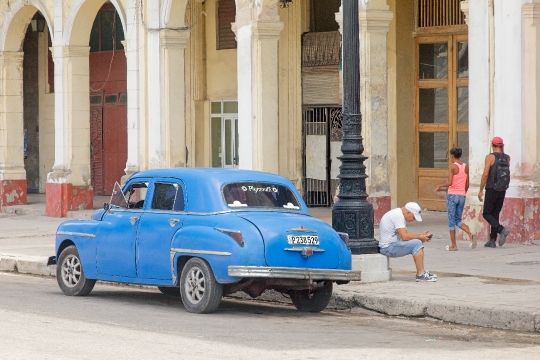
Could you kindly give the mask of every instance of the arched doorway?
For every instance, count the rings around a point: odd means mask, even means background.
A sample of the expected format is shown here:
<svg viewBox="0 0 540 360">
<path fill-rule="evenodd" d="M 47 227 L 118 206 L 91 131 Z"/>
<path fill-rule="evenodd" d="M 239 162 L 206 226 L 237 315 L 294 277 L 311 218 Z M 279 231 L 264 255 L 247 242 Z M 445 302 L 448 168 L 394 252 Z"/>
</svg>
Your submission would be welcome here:
<svg viewBox="0 0 540 360">
<path fill-rule="evenodd" d="M 29 2 L 13 4 L 4 15 L 4 20 L 0 29 L 0 65 L 2 74 L 0 90 L 1 106 L 0 126 L 3 130 L 3 139 L 0 145 L 0 209 L 4 206 L 27 204 L 27 188 L 32 192 L 43 192 L 45 188 L 46 171 L 41 170 L 52 165 L 44 161 L 54 150 L 54 126 L 49 126 L 48 121 L 54 123 L 54 95 L 48 95 L 51 89 L 47 86 L 48 68 L 47 64 L 49 59 L 48 48 L 49 28 L 46 23 L 50 17 L 38 2 L 36 7 Z M 53 135 L 48 138 L 48 149 L 44 144 L 40 130 L 45 128 Z M 25 129 L 27 134 L 25 139 Z"/>
<path fill-rule="evenodd" d="M 43 193 L 45 189 L 46 174 L 52 165 L 52 161 L 42 149 L 54 147 L 54 138 L 46 135 L 49 127 L 46 122 L 52 120 L 53 112 L 47 111 L 47 107 L 54 102 L 54 66 L 51 53 L 49 49 L 51 45 L 51 38 L 44 16 L 38 11 L 32 18 L 27 28 L 23 43 L 23 120 L 24 152 L 24 166 L 26 174 L 27 190 L 29 194 Z"/>
<path fill-rule="evenodd" d="M 114 184 L 124 175 L 127 157 L 127 80 L 126 59 L 123 46 L 124 34 L 119 16 L 112 3 L 105 3 L 99 11 L 94 21 L 90 37 L 90 56 L 89 60 L 90 68 L 90 125 L 91 147 L 91 169 L 92 183 L 95 195 L 111 195 Z"/>
</svg>

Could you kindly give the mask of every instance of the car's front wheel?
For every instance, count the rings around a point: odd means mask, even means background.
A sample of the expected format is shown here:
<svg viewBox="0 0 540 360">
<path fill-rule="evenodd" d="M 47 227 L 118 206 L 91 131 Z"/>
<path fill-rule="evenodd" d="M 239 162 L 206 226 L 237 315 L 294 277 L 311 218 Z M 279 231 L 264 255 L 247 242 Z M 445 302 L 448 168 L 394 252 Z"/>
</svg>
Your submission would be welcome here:
<svg viewBox="0 0 540 360">
<path fill-rule="evenodd" d="M 61 290 L 62 290 L 65 295 L 74 296 L 84 296 L 89 294 L 92 290 L 95 284 L 96 280 L 88 279 L 85 276 L 79 254 L 75 246 L 72 245 L 65 248 L 61 253 L 58 260 L 56 272 L 57 274 L 57 281 Z"/>
<path fill-rule="evenodd" d="M 332 282 L 325 282 L 323 286 L 317 289 L 313 290 L 291 290 L 289 293 L 294 306 L 300 311 L 309 312 L 319 312 L 325 309 L 329 303 L 331 298 L 333 287 Z"/>
<path fill-rule="evenodd" d="M 216 281 L 210 266 L 205 260 L 198 258 L 192 258 L 187 262 L 182 271 L 180 285 L 180 291 L 183 303 L 187 311 L 194 313 L 208 313 L 217 309 L 221 300 L 223 293 L 223 286 Z"/>
</svg>

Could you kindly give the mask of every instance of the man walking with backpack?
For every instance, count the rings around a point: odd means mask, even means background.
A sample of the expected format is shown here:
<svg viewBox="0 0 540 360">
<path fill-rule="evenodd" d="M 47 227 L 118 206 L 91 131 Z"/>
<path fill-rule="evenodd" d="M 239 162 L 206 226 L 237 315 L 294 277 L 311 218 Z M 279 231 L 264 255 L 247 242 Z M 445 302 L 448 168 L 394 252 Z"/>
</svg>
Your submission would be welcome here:
<svg viewBox="0 0 540 360">
<path fill-rule="evenodd" d="M 490 239 L 485 245 L 485 247 L 496 248 L 497 235 L 499 234 L 499 246 L 503 246 L 510 231 L 502 226 L 499 222 L 499 216 L 504 202 L 506 191 L 509 185 L 510 179 L 510 156 L 504 153 L 504 144 L 502 138 L 497 136 L 492 139 L 492 148 L 493 152 L 487 155 L 485 159 L 485 165 L 481 180 L 480 189 L 478 195 L 478 200 L 483 201 L 483 190 L 486 189 L 484 206 L 483 211 L 483 217 L 491 226 Z"/>
</svg>

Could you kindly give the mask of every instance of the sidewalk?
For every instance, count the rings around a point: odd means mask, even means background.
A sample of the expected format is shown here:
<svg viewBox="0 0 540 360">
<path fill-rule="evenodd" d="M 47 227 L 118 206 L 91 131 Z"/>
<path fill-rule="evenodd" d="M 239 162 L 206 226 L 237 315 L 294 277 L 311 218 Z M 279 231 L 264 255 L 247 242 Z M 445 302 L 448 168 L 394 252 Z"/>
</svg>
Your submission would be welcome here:
<svg viewBox="0 0 540 360">
<path fill-rule="evenodd" d="M 483 247 L 484 242 L 479 241 L 478 246 L 475 250 L 470 249 L 467 241 L 458 241 L 459 251 L 453 252 L 445 251 L 445 246 L 449 244 L 446 217 L 446 213 L 424 212 L 422 224 L 415 222 L 409 225 L 409 230 L 415 232 L 430 230 L 434 235 L 433 240 L 425 245 L 426 254 L 425 265 L 433 273 L 438 274 L 438 281 L 434 283 L 416 283 L 412 256 L 390 260 L 393 276 L 392 281 L 384 283 L 351 283 L 334 287 L 334 298 L 329 308 L 350 309 L 364 308 L 386 314 L 433 318 L 456 323 L 526 331 L 540 331 L 540 246 L 507 243 L 502 247 L 494 249 Z M 0 271 L 16 271 L 30 274 L 55 276 L 55 266 L 46 266 L 47 257 L 54 255 L 55 232 L 58 225 L 66 219 L 51 218 L 43 216 L 45 205 L 35 196 L 30 205 L 5 209 L 6 213 L 0 214 Z M 330 223 L 331 208 L 312 208 L 312 215 Z M 69 217 L 88 218 L 93 211 L 70 212 Z M 282 301 L 283 297 L 274 298 L 269 293 L 264 299 L 272 301 Z M 99 208 L 106 199 L 95 199 L 95 207 Z M 378 229 L 375 233 L 378 239 Z"/>
</svg>

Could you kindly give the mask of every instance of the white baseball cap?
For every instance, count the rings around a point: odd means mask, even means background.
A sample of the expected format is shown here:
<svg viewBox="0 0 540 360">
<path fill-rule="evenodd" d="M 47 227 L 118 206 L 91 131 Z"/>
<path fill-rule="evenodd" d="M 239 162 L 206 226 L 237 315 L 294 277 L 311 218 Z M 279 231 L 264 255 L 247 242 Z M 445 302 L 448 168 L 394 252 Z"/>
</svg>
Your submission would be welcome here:
<svg viewBox="0 0 540 360">
<path fill-rule="evenodd" d="M 413 214 L 416 220 L 420 222 L 422 221 L 421 215 L 421 209 L 419 205 L 415 202 L 408 202 L 405 206 L 405 208 Z"/>
</svg>

